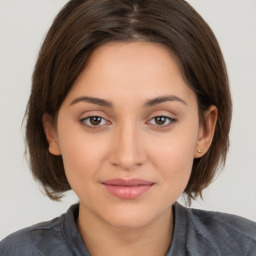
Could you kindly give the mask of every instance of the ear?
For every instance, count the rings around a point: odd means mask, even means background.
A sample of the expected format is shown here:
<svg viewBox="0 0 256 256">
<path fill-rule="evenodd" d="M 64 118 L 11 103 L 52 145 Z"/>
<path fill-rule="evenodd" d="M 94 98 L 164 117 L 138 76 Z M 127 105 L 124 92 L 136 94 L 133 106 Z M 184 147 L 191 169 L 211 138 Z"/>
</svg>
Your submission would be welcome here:
<svg viewBox="0 0 256 256">
<path fill-rule="evenodd" d="M 44 116 L 43 117 L 42 120 L 45 134 L 48 142 L 49 144 L 49 152 L 54 155 L 61 155 L 61 153 L 58 141 L 57 133 L 54 121 L 54 118 L 50 115 L 46 113 L 42 115 Z"/>
<path fill-rule="evenodd" d="M 210 106 L 208 110 L 203 113 L 203 121 L 202 119 L 199 127 L 197 141 L 194 156 L 195 158 L 199 158 L 203 156 L 208 150 L 209 149 L 212 142 L 215 130 L 218 114 L 218 110 L 216 106 L 212 105 L 213 106 Z"/>
</svg>

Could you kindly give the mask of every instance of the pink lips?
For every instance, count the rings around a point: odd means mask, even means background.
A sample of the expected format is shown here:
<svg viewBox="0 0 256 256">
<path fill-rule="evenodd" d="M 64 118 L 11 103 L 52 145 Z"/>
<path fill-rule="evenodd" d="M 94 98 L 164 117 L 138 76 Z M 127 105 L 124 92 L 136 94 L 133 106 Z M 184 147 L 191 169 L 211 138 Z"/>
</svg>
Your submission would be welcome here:
<svg viewBox="0 0 256 256">
<path fill-rule="evenodd" d="M 113 195 L 119 198 L 124 199 L 134 199 L 139 197 L 145 193 L 152 188 L 155 183 L 140 179 L 135 178 L 133 179 L 115 179 L 109 180 L 102 182 L 102 183 L 109 192 Z"/>
</svg>

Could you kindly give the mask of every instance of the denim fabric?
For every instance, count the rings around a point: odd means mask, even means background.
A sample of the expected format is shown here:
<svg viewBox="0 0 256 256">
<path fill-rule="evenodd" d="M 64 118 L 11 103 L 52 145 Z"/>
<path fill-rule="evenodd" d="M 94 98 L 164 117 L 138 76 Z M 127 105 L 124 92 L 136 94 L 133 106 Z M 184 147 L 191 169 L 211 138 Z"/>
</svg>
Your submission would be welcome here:
<svg viewBox="0 0 256 256">
<path fill-rule="evenodd" d="M 250 221 L 240 217 L 228 214 L 191 209 L 186 208 L 175 202 L 174 209 L 175 218 L 173 239 L 169 250 L 165 256 L 247 256 L 256 256 L 256 223 Z M 90 256 L 77 229 L 75 221 L 78 215 L 78 205 L 72 205 L 65 214 L 48 222 L 44 222 L 16 232 L 12 234 L 0 242 L 0 256 L 82 256 Z"/>
</svg>

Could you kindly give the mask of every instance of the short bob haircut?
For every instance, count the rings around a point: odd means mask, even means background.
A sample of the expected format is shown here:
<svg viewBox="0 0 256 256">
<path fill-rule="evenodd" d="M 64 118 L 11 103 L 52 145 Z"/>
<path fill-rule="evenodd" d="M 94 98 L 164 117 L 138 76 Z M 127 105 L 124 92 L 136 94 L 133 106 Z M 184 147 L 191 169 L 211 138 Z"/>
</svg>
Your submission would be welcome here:
<svg viewBox="0 0 256 256">
<path fill-rule="evenodd" d="M 41 183 L 47 195 L 54 200 L 58 200 L 63 196 L 63 192 L 71 189 L 65 174 L 62 157 L 51 155 L 48 150 L 49 146 L 43 128 L 42 117 L 45 112 L 55 118 L 62 103 L 77 77 L 85 67 L 90 56 L 98 47 L 111 42 L 123 42 L 144 41 L 164 44 L 177 57 L 181 71 L 187 84 L 196 93 L 199 110 L 199 115 L 201 122 L 203 111 L 208 109 L 210 105 L 215 105 L 218 109 L 218 117 L 214 136 L 211 147 L 203 157 L 194 159 L 191 176 L 183 194 L 190 200 L 202 195 L 202 190 L 211 183 L 219 167 L 224 166 L 229 145 L 229 134 L 232 110 L 232 106 L 228 78 L 224 61 L 219 45 L 211 29 L 198 13 L 185 0 L 72 0 L 67 3 L 56 17 L 50 29 L 47 34 L 40 51 L 33 75 L 31 93 L 27 107 L 26 114 L 27 123 L 26 128 L 26 141 L 29 154 L 30 165 L 34 178 Z"/>
</svg>

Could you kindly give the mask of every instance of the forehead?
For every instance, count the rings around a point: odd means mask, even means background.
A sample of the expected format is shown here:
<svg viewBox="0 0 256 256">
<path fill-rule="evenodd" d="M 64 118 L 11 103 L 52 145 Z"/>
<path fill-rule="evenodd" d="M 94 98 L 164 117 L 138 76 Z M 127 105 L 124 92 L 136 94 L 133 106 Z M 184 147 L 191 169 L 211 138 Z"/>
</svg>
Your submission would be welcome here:
<svg viewBox="0 0 256 256">
<path fill-rule="evenodd" d="M 142 77 L 147 71 L 153 74 L 161 69 L 163 71 L 168 69 L 168 72 L 176 73 L 180 73 L 179 63 L 177 57 L 164 45 L 159 43 L 155 43 L 140 41 L 138 42 L 115 42 L 109 43 L 100 47 L 93 52 L 86 66 L 87 71 L 94 68 L 99 69 L 101 73 L 105 71 L 109 75 L 114 74 L 116 77 L 116 73 L 122 72 L 122 76 L 126 75 L 130 77 L 136 77 L 143 70 Z M 123 72 L 126 70 L 128 72 Z"/>
<path fill-rule="evenodd" d="M 183 78 L 177 58 L 166 46 L 157 43 L 141 42 L 132 42 L 128 43 L 114 42 L 102 46 L 95 50 L 91 56 L 86 66 L 75 82 L 70 92 L 74 96 L 82 96 L 80 94 L 84 94 L 88 96 L 96 96 L 102 98 L 111 98 L 118 95 L 120 97 L 123 95 L 127 99 L 141 96 L 141 98 L 151 98 L 169 94 L 178 94 L 175 96 L 190 97 L 194 92 L 188 87 Z"/>
</svg>

